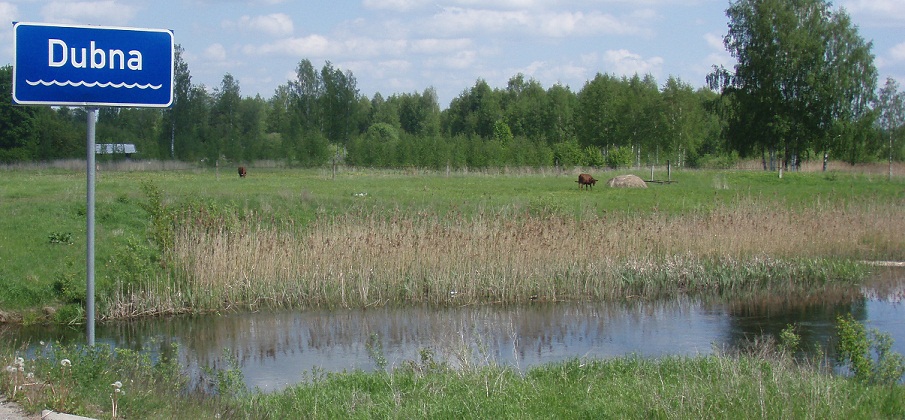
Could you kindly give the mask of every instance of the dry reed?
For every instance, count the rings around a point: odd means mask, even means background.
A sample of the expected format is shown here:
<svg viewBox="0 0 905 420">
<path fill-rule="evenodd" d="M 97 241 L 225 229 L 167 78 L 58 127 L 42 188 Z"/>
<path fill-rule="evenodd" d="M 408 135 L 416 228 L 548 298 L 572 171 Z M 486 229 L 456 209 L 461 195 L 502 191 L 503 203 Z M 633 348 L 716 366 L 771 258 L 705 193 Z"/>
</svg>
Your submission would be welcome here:
<svg viewBox="0 0 905 420">
<path fill-rule="evenodd" d="M 889 171 L 889 164 L 885 162 L 858 163 L 853 165 L 842 161 L 838 161 L 834 160 L 827 163 L 827 171 L 834 172 L 868 175 L 887 176 Z M 734 165 L 732 169 L 739 170 L 749 170 L 758 171 L 763 170 L 764 164 L 762 160 L 758 159 L 744 160 Z M 815 173 L 824 172 L 823 163 L 821 160 L 810 160 L 801 162 L 798 171 L 809 173 Z M 905 172 L 905 162 L 892 162 L 893 177 L 901 177 Z"/>
<path fill-rule="evenodd" d="M 507 209 L 468 217 L 421 214 L 378 215 L 361 213 L 322 217 L 306 226 L 274 223 L 254 215 L 212 221 L 186 217 L 177 224 L 171 279 L 149 281 L 155 289 L 124 292 L 107 304 L 109 317 L 128 317 L 132 314 L 171 313 L 239 307 L 365 306 L 404 303 L 461 304 L 598 299 L 648 298 L 681 293 L 747 293 L 772 289 L 811 288 L 839 279 L 832 262 L 884 258 L 905 249 L 905 208 L 866 202 L 851 204 L 825 203 L 818 208 L 795 210 L 749 199 L 734 207 L 722 206 L 712 211 L 681 215 L 655 213 L 637 217 L 630 214 L 580 217 L 536 216 Z"/>
</svg>

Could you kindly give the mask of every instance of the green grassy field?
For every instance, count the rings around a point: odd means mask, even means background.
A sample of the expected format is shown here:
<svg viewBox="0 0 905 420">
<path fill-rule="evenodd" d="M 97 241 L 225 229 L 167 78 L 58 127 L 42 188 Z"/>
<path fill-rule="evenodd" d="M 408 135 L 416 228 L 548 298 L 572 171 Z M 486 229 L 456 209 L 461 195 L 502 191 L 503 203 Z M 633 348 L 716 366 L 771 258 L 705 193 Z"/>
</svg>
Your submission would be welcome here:
<svg viewBox="0 0 905 420">
<path fill-rule="evenodd" d="M 576 172 L 521 170 L 463 173 L 342 170 L 334 177 L 330 170 L 251 169 L 243 180 L 233 172 L 196 169 L 165 171 L 101 171 L 96 185 L 96 259 L 100 316 L 109 318 L 168 313 L 253 306 L 268 302 L 275 306 L 342 305 L 419 302 L 444 303 L 450 291 L 468 291 L 468 303 L 544 298 L 548 299 L 617 298 L 627 294 L 696 291 L 747 282 L 747 290 L 766 286 L 763 277 L 815 277 L 809 281 L 824 282 L 859 270 L 845 264 L 821 270 L 826 261 L 905 260 L 905 183 L 904 179 L 842 172 L 778 174 L 758 171 L 672 171 L 670 184 L 651 183 L 647 189 L 611 189 L 602 184 L 610 177 L 627 172 L 592 172 L 600 181 L 592 191 L 579 191 Z M 17 169 L 3 172 L 0 189 L 0 310 L 7 319 L 29 321 L 29 311 L 46 306 L 69 308 L 56 321 L 77 320 L 85 269 L 85 172 L 54 169 Z M 708 283 L 708 273 L 721 273 L 723 283 Z M 650 170 L 633 172 L 646 180 Z"/>
</svg>

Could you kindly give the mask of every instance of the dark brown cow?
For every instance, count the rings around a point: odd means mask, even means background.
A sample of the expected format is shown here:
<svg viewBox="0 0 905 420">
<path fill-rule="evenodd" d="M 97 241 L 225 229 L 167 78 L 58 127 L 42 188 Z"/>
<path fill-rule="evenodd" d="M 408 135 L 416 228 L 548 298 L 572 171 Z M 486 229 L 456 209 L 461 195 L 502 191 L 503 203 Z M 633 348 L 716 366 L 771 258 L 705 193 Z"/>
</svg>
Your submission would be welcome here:
<svg viewBox="0 0 905 420">
<path fill-rule="evenodd" d="M 240 166 L 239 168 L 238 166 L 238 172 L 239 176 L 243 178 L 246 177 L 247 171 L 246 173 L 246 169 L 244 166 Z"/>
<path fill-rule="evenodd" d="M 579 185 L 579 189 L 582 189 L 586 185 L 590 190 L 597 181 L 591 175 L 582 173 L 578 176 L 578 180 L 576 181 Z"/>
</svg>

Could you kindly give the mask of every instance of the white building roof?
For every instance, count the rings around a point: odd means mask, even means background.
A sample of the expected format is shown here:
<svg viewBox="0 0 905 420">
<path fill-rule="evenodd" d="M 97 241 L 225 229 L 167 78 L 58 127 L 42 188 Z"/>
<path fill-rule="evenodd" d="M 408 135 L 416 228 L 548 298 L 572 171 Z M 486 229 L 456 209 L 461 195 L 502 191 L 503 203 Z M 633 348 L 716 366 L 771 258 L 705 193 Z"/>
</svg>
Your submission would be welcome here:
<svg viewBox="0 0 905 420">
<path fill-rule="evenodd" d="M 138 153 L 134 144 L 96 144 L 96 154 L 131 154 Z"/>
</svg>

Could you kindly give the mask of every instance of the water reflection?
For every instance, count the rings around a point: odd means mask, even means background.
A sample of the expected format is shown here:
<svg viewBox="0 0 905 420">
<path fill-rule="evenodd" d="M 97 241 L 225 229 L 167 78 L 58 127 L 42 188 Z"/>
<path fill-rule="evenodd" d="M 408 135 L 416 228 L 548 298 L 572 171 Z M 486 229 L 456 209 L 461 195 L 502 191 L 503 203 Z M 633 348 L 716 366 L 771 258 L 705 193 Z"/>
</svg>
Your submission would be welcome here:
<svg viewBox="0 0 905 420">
<path fill-rule="evenodd" d="M 224 350 L 237 358 L 249 386 L 268 391 L 301 381 L 313 370 L 336 371 L 377 368 L 366 343 L 376 336 L 390 367 L 419 359 L 421 349 L 431 349 L 436 360 L 458 365 L 493 362 L 521 368 L 578 357 L 602 358 L 634 354 L 646 357 L 710 354 L 714 348 L 738 347 L 757 335 L 777 336 L 788 324 L 797 324 L 802 344 L 829 348 L 834 338 L 836 315 L 850 313 L 869 326 L 890 334 L 895 341 L 894 351 L 905 354 L 905 312 L 900 304 L 905 284 L 905 270 L 883 270 L 876 283 L 861 290 L 823 290 L 804 296 L 715 303 L 686 298 L 656 302 L 542 304 L 522 306 L 487 306 L 448 308 L 386 308 L 359 310 L 318 310 L 299 312 L 266 312 L 187 317 L 99 325 L 96 330 L 96 342 L 155 353 L 167 350 L 172 342 L 180 345 L 180 359 L 194 372 L 202 366 L 225 368 Z M 83 342 L 82 330 L 29 327 L 5 331 L 0 335 L 20 341 Z"/>
<path fill-rule="evenodd" d="M 791 325 L 795 325 L 803 354 L 812 354 L 820 347 L 830 358 L 834 357 L 835 329 L 837 317 L 850 313 L 855 319 L 863 322 L 868 320 L 866 309 L 867 300 L 862 292 L 856 289 L 832 289 L 801 296 L 791 296 L 767 298 L 758 301 L 734 302 L 725 306 L 724 310 L 730 323 L 729 334 L 726 345 L 731 348 L 738 348 L 758 337 L 764 336 L 778 339 L 782 331 Z"/>
</svg>

